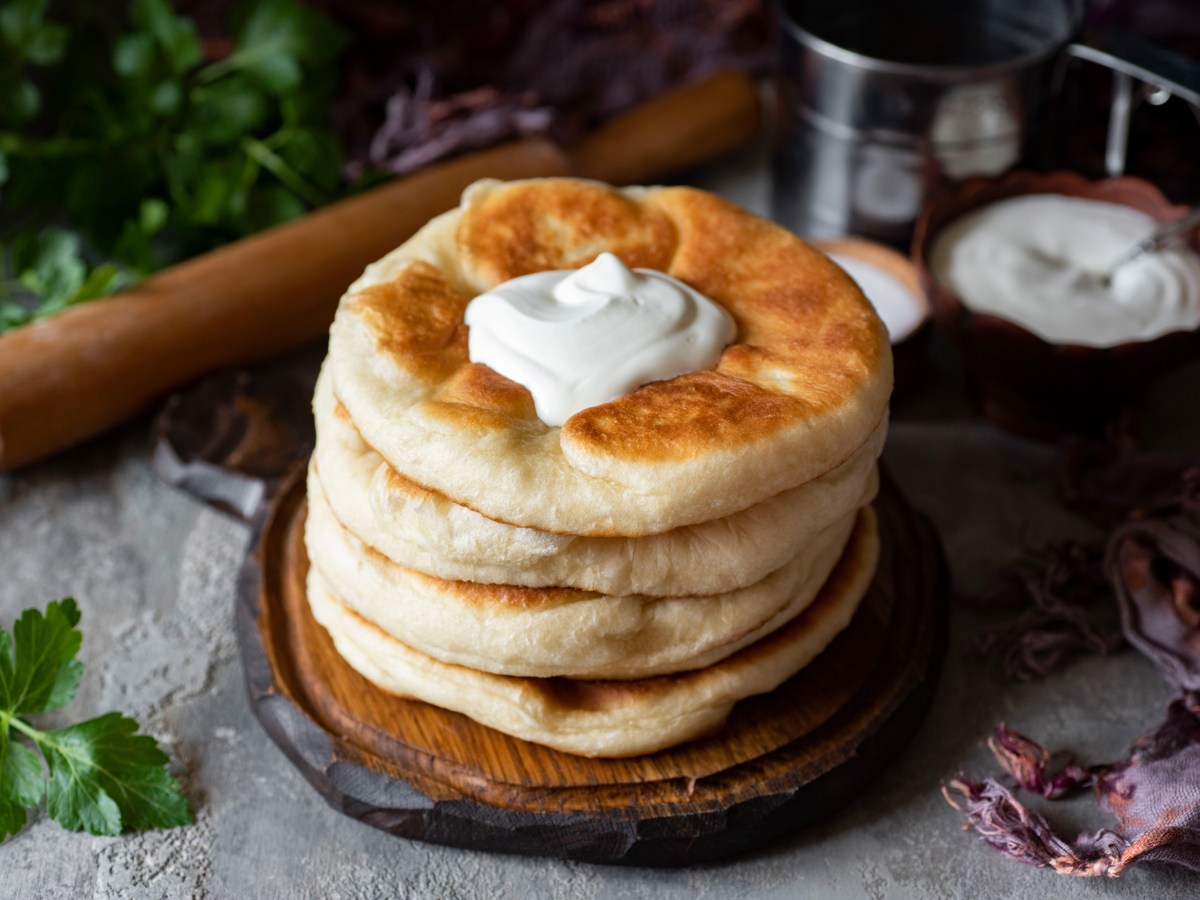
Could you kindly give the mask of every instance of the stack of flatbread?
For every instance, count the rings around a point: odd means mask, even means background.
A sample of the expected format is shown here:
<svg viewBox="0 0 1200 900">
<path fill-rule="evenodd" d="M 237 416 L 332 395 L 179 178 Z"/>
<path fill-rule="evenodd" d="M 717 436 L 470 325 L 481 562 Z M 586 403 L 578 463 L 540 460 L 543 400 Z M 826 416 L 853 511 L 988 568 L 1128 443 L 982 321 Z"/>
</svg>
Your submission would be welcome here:
<svg viewBox="0 0 1200 900">
<path fill-rule="evenodd" d="M 718 730 L 739 699 L 771 690 L 805 666 L 848 624 L 873 576 L 879 549 L 872 509 L 892 379 L 888 336 L 859 290 L 833 263 L 789 233 L 707 193 L 687 188 L 617 190 L 591 182 L 556 179 L 473 185 L 458 208 L 437 218 L 401 247 L 369 268 L 341 300 L 314 402 L 318 438 L 308 475 L 308 592 L 311 609 L 348 663 L 383 690 L 453 710 L 510 735 L 581 755 L 626 756 L 651 752 Z M 463 313 L 471 298 L 516 276 L 583 266 L 607 250 L 628 265 L 667 272 L 725 307 L 738 329 L 715 368 L 644 385 L 629 395 L 580 411 L 555 428 L 539 420 L 528 389 L 469 359 Z"/>
</svg>

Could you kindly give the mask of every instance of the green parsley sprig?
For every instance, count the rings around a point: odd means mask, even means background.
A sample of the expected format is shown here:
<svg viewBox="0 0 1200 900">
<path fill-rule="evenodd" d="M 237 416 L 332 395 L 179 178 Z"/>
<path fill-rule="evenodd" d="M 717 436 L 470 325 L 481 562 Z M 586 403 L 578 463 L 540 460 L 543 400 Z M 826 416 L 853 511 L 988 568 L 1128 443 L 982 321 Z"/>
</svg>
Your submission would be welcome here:
<svg viewBox="0 0 1200 900">
<path fill-rule="evenodd" d="M 178 784 L 165 768 L 168 759 L 151 736 L 138 734 L 138 723 L 116 712 L 64 727 L 45 731 L 30 724 L 27 716 L 61 708 L 73 699 L 84 669 L 76 657 L 82 641 L 79 610 L 73 598 L 50 603 L 44 612 L 27 608 L 15 622 L 11 634 L 0 629 L 0 841 L 24 828 L 28 811 L 45 797 L 48 814 L 67 829 L 99 835 L 119 835 L 122 831 L 171 827 L 191 823 L 191 814 Z"/>
<path fill-rule="evenodd" d="M 0 4 L 0 332 L 80 302 L 104 296 L 169 263 L 295 217 L 341 192 L 341 150 L 329 127 L 331 99 L 345 36 L 320 13 L 296 0 L 247 0 L 231 22 L 229 42 L 204 45 L 190 19 L 175 14 L 167 0 L 130 0 L 127 18 L 113 20 L 107 5 L 88 0 L 7 0 Z"/>
</svg>

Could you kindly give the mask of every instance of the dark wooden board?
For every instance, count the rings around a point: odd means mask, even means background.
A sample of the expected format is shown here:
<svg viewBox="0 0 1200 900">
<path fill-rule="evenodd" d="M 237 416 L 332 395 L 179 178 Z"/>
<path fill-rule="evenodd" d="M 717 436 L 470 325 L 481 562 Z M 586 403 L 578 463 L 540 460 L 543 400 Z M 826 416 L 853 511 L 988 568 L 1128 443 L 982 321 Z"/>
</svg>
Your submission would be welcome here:
<svg viewBox="0 0 1200 900">
<path fill-rule="evenodd" d="M 877 502 L 883 550 L 876 578 L 849 627 L 814 662 L 772 693 L 738 703 L 725 729 L 711 737 L 646 756 L 615 760 L 580 758 L 504 735 L 460 715 L 389 695 L 362 678 L 343 661 L 309 613 L 303 585 L 308 565 L 301 536 L 305 507 L 302 481 L 294 479 L 279 495 L 258 544 L 242 573 L 236 617 L 251 706 L 269 734 L 333 808 L 399 836 L 462 847 L 608 863 L 678 867 L 737 854 L 819 819 L 842 806 L 897 753 L 918 726 L 929 701 L 945 644 L 948 584 L 940 543 L 928 522 L 914 513 L 887 479 Z"/>
</svg>

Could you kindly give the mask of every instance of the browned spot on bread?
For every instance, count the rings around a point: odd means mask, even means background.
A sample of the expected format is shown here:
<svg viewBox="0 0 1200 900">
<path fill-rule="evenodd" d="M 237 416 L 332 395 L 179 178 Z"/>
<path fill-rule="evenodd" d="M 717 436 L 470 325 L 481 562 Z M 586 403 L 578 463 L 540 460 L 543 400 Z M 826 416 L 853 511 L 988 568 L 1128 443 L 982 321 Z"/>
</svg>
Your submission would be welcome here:
<svg viewBox="0 0 1200 900">
<path fill-rule="evenodd" d="M 615 253 L 628 266 L 666 270 L 675 251 L 676 235 L 670 220 L 662 212 L 594 183 L 555 179 L 537 182 L 519 182 L 493 189 L 466 209 L 458 225 L 457 242 L 466 269 L 475 273 L 486 285 L 493 286 L 512 278 L 540 271 L 577 268 L 592 261 L 602 251 Z"/>
<path fill-rule="evenodd" d="M 680 241 L 669 272 L 725 306 L 739 325 L 738 344 L 768 352 L 760 359 L 775 368 L 794 368 L 796 377 L 787 393 L 820 397 L 850 373 L 860 378 L 878 367 L 887 347 L 885 331 L 865 298 L 850 279 L 825 256 L 780 227 L 760 219 L 715 196 L 691 188 L 673 188 L 655 195 L 650 202 L 663 208 L 675 221 Z M 728 350 L 717 370 L 756 380 L 752 354 L 731 354 Z M 767 383 L 776 390 L 786 382 L 768 376 Z"/>
<path fill-rule="evenodd" d="M 715 450 L 758 439 L 794 421 L 801 404 L 797 401 L 765 390 L 749 382 L 709 371 L 698 371 L 663 382 L 652 383 L 627 396 L 577 413 L 563 424 L 563 440 L 595 448 L 607 454 L 649 460 L 684 459 L 707 450 Z"/>
<path fill-rule="evenodd" d="M 596 597 L 595 593 L 567 587 L 528 587 L 503 584 L 483 584 L 466 581 L 446 581 L 421 573 L 414 572 L 415 577 L 431 583 L 432 587 L 451 594 L 459 601 L 478 606 L 496 606 L 526 609 L 558 605 Z"/>
<path fill-rule="evenodd" d="M 465 308 L 470 298 L 456 288 L 442 272 L 430 264 L 418 261 L 404 268 L 392 281 L 369 287 L 346 301 L 348 307 L 362 317 L 376 337 L 379 351 L 415 375 L 431 380 L 442 380 L 468 361 L 466 328 L 462 323 Z"/>
<path fill-rule="evenodd" d="M 686 682 L 688 674 L 657 676 L 648 679 L 628 680 L 580 680 L 558 677 L 541 679 L 536 686 L 538 691 L 552 706 L 564 709 L 599 712 L 619 708 L 637 701 L 643 697 L 653 697 L 677 683 Z"/>
<path fill-rule="evenodd" d="M 445 496 L 426 487 L 402 474 L 388 464 L 383 466 L 383 477 L 388 494 L 412 494 L 427 495 L 444 498 Z"/>
<path fill-rule="evenodd" d="M 446 379 L 426 404 L 427 413 L 467 427 L 482 429 L 535 427 L 538 431 L 545 428 L 537 417 L 533 399 L 528 389 L 482 364 L 466 363 Z"/>
</svg>

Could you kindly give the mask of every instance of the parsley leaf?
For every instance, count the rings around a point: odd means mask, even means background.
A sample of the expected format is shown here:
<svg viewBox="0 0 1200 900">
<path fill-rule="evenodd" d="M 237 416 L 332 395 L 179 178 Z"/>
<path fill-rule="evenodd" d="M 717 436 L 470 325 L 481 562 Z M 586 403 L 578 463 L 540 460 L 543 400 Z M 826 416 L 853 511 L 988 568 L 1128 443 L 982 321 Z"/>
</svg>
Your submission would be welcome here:
<svg viewBox="0 0 1200 900">
<path fill-rule="evenodd" d="M 178 785 L 165 768 L 168 759 L 151 736 L 137 734 L 138 724 L 118 713 L 110 713 L 81 723 L 46 733 L 38 741 L 51 773 L 47 794 L 47 807 L 51 816 L 69 830 L 85 830 L 93 834 L 115 835 L 126 829 L 164 828 L 190 823 L 190 813 Z"/>
<path fill-rule="evenodd" d="M 34 727 L 23 716 L 63 707 L 73 698 L 82 674 L 82 664 L 75 658 L 81 646 L 80 613 L 73 598 L 49 604 L 44 613 L 29 608 L 15 622 L 11 634 L 0 629 L 0 840 L 19 831 L 25 824 L 28 809 L 36 805 L 45 793 L 49 815 L 67 829 L 113 836 L 127 830 L 170 827 L 189 823 L 192 817 L 178 784 L 165 768 L 168 759 L 151 736 L 138 734 L 138 723 L 118 713 L 110 713 L 73 725 L 46 731 Z M 48 772 L 48 782 L 43 778 L 41 762 L 30 747 L 15 740 L 21 735 L 42 753 Z"/>
<path fill-rule="evenodd" d="M 62 601 L 50 603 L 44 614 L 35 609 L 26 609 L 14 624 L 12 637 L 0 629 L 0 709 L 15 714 L 46 711 L 63 707 L 72 700 L 82 674 L 82 665 L 75 657 L 81 645 L 82 635 L 75 627 L 81 617 L 75 601 L 68 598 Z"/>
<path fill-rule="evenodd" d="M 133 24 L 139 27 L 159 45 L 166 57 L 172 71 L 177 74 L 185 72 L 200 62 L 202 58 L 201 44 L 191 19 L 177 17 L 166 0 L 134 0 L 131 4 L 131 15 Z"/>
<path fill-rule="evenodd" d="M 331 131 L 330 102 L 346 37 L 327 18 L 298 0 L 243 0 L 230 25 L 230 41 L 201 42 L 193 21 L 172 9 L 169 0 L 131 0 L 117 16 L 87 0 L 0 0 L 0 187 L 5 215 L 0 223 L 0 332 L 122 288 L 163 266 L 297 216 L 336 197 L 343 188 L 340 147 Z"/>
<path fill-rule="evenodd" d="M 26 822 L 27 809 L 36 805 L 41 799 L 44 789 L 41 765 L 36 755 L 23 745 L 11 742 L 7 728 L 0 732 L 0 840 L 20 831 Z"/>
</svg>

